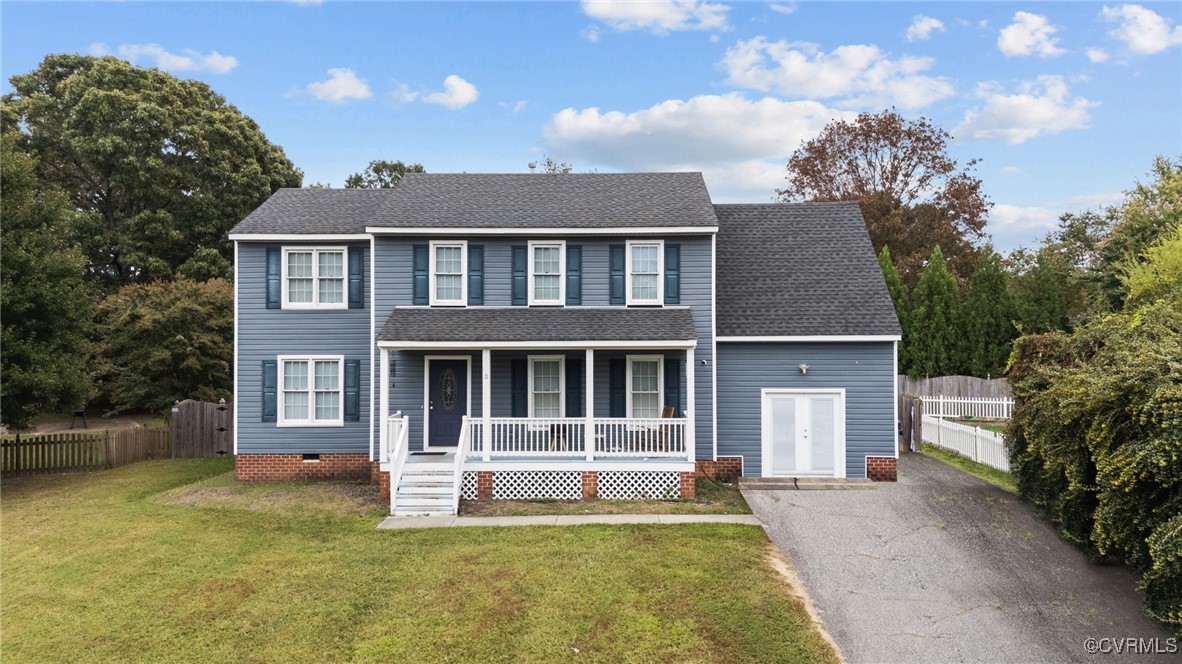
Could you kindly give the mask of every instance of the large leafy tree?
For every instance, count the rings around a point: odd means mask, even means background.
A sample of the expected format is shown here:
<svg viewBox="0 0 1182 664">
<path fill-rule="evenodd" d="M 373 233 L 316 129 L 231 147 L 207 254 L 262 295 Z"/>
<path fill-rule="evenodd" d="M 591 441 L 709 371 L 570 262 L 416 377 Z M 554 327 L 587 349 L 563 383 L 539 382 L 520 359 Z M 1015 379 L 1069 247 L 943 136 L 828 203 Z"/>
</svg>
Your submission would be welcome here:
<svg viewBox="0 0 1182 664">
<path fill-rule="evenodd" d="M 401 161 L 373 160 L 362 172 L 352 174 L 347 177 L 345 183 L 345 188 L 353 189 L 362 188 L 370 189 L 385 188 L 393 188 L 408 173 L 424 173 L 425 170 L 421 163 L 407 164 Z"/>
<path fill-rule="evenodd" d="M 961 310 L 961 328 L 965 344 L 965 358 L 969 374 L 982 377 L 997 377 L 1003 373 L 1011 350 L 1011 343 L 1018 333 L 1014 323 L 1015 314 L 1011 295 L 1008 289 L 1008 275 L 1002 265 L 1000 257 L 987 247 L 980 258 L 976 269 L 971 276 L 969 289 Z"/>
<path fill-rule="evenodd" d="M 161 412 L 178 400 L 193 399 L 213 401 L 230 396 L 232 377 L 231 367 L 233 351 L 233 292 L 229 282 L 219 279 L 202 282 L 182 278 L 170 281 L 128 285 L 106 298 L 98 309 L 99 349 L 103 362 L 100 372 L 101 386 L 116 410 L 141 409 Z"/>
<path fill-rule="evenodd" d="M 80 252 L 67 241 L 67 228 L 74 213 L 66 196 L 58 191 L 37 189 L 35 158 L 17 147 L 18 136 L 6 132 L 0 140 L 0 233 L 3 239 L 3 254 L 0 260 L 0 308 L 3 312 L 0 360 L 0 421 L 15 428 L 24 428 L 37 412 L 81 406 L 91 393 L 88 333 L 93 310 L 92 295 L 82 279 L 86 261 Z"/>
<path fill-rule="evenodd" d="M 888 291 L 892 300 L 900 326 L 904 333 L 905 339 L 910 323 L 910 292 L 902 281 L 899 273 L 892 260 L 889 247 L 883 246 L 878 255 L 878 259 Z M 909 359 L 905 347 L 899 357 L 900 364 L 899 371 L 907 373 Z"/>
<path fill-rule="evenodd" d="M 173 277 L 179 268 L 206 248 L 196 267 L 204 274 L 230 275 L 231 246 L 226 236 L 229 229 L 281 187 L 300 187 L 302 176 L 277 145 L 270 143 L 256 123 L 202 82 L 178 79 L 160 70 L 141 68 L 113 57 L 49 55 L 31 72 L 10 78 L 14 92 L 4 96 L 4 129 L 22 132 L 22 146 L 38 158 L 37 177 L 42 184 L 65 191 L 80 214 L 71 232 L 89 260 L 89 274 L 108 292 L 126 284 Z"/>
<path fill-rule="evenodd" d="M 906 329 L 903 345 L 907 360 L 908 374 L 914 377 L 953 375 L 959 373 L 964 367 L 964 346 L 958 326 L 961 306 L 957 280 L 948 270 L 940 247 L 936 246 L 911 297 L 912 305 L 909 325 Z"/>
<path fill-rule="evenodd" d="M 1067 256 L 1052 246 L 1045 246 L 1034 252 L 1021 250 L 1011 253 L 1009 260 L 1013 274 L 1011 287 L 1016 314 L 1022 334 L 1034 334 L 1061 330 L 1066 331 L 1072 328 L 1072 303 L 1079 301 L 1072 295 L 1080 293 L 1074 268 Z"/>
<path fill-rule="evenodd" d="M 975 264 L 976 245 L 983 237 L 989 203 L 982 190 L 982 182 L 972 174 L 975 160 L 962 167 L 947 154 L 948 133 L 925 119 L 907 120 L 891 109 L 877 114 L 862 113 L 853 121 L 837 120 L 827 125 L 818 136 L 796 149 L 787 166 L 787 186 L 778 192 L 784 201 L 859 201 L 876 251 L 888 245 L 905 283 L 915 285 L 933 247 L 939 245 L 956 276 L 966 281 Z"/>
</svg>

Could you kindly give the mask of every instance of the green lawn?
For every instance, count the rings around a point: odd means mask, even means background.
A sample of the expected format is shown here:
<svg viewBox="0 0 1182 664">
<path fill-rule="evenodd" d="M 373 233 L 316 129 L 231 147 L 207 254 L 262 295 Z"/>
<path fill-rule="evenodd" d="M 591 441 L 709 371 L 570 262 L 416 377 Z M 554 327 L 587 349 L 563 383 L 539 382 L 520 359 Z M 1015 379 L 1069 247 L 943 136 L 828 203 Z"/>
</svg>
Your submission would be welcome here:
<svg viewBox="0 0 1182 664">
<path fill-rule="evenodd" d="M 1000 434 L 1005 434 L 1006 423 L 997 421 L 987 421 L 951 418 L 945 418 L 956 423 L 972 427 L 976 427 Z"/>
<path fill-rule="evenodd" d="M 616 661 L 833 662 L 836 658 L 782 578 L 768 566 L 769 544 L 759 527 L 720 524 L 551 527 L 377 531 L 372 488 L 298 485 L 261 486 L 239 491 L 227 477 L 227 460 L 174 460 L 142 463 L 99 473 L 5 479 L 0 507 L 0 566 L 4 661 L 248 662 L 435 661 Z"/>
<path fill-rule="evenodd" d="M 1007 491 L 1017 494 L 1017 486 L 1015 478 L 1010 473 L 976 462 L 952 452 L 924 443 L 920 449 L 921 453 L 943 462 L 986 481 Z"/>
</svg>

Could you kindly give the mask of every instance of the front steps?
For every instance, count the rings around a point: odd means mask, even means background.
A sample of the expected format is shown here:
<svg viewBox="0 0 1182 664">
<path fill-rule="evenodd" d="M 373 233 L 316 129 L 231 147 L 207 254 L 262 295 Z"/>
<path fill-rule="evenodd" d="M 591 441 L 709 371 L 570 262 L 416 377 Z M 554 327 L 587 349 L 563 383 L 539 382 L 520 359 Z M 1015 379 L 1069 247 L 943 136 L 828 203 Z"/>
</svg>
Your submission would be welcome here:
<svg viewBox="0 0 1182 664">
<path fill-rule="evenodd" d="M 454 498 L 460 487 L 456 485 L 454 475 L 454 452 L 443 455 L 417 455 L 412 453 L 408 458 L 397 486 L 393 488 L 394 496 L 392 516 L 436 516 L 453 515 Z"/>
</svg>

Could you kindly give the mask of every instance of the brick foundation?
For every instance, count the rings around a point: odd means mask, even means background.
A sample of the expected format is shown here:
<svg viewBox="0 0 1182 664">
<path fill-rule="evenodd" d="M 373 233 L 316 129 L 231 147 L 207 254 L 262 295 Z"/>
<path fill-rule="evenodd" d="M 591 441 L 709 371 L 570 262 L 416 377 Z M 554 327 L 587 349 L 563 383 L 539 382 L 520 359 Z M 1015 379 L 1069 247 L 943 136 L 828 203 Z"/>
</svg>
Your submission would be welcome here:
<svg viewBox="0 0 1182 664">
<path fill-rule="evenodd" d="M 302 454 L 241 454 L 236 457 L 235 466 L 235 476 L 237 480 L 251 482 L 272 482 L 306 480 L 315 481 L 342 480 L 373 481 L 375 464 L 370 461 L 367 454 L 321 454 L 318 461 L 304 461 Z"/>
<path fill-rule="evenodd" d="M 493 471 L 477 471 L 477 500 L 492 500 L 494 495 L 493 486 Z"/>
<path fill-rule="evenodd" d="M 721 457 L 716 460 L 698 460 L 695 465 L 695 472 L 698 477 L 704 477 L 713 481 L 716 480 L 733 481 L 742 476 L 743 457 L 737 456 L 735 457 Z"/>
<path fill-rule="evenodd" d="M 893 482 L 897 481 L 897 459 L 890 457 L 866 457 L 866 474 L 869 479 L 880 482 Z"/>
<path fill-rule="evenodd" d="M 696 472 L 683 472 L 679 473 L 680 481 L 680 496 L 684 499 L 692 499 L 696 497 Z"/>
<path fill-rule="evenodd" d="M 598 473 L 594 471 L 584 471 L 582 474 L 582 498 L 587 499 L 596 498 L 598 495 Z"/>
</svg>

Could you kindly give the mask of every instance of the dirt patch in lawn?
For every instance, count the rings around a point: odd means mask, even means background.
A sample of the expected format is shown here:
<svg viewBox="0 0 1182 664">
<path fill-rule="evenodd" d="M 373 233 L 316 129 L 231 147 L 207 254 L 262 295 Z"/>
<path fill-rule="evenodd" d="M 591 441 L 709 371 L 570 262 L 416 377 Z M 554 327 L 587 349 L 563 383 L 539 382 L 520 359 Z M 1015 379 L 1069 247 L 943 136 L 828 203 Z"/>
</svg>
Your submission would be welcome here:
<svg viewBox="0 0 1182 664">
<path fill-rule="evenodd" d="M 750 514 L 750 510 L 735 483 L 716 482 L 701 478 L 696 481 L 696 499 L 660 500 L 610 500 L 596 499 L 572 501 L 554 500 L 519 500 L 461 501 L 460 514 L 468 516 L 586 515 L 597 514 Z"/>
<path fill-rule="evenodd" d="M 830 645 L 840 661 L 846 661 L 834 639 L 821 619 L 819 611 L 791 563 L 774 544 L 768 547 L 765 558 L 766 563 L 782 578 L 790 594 L 800 601 L 820 636 Z"/>
<path fill-rule="evenodd" d="M 378 487 L 369 484 L 336 482 L 247 483 L 235 480 L 231 472 L 167 491 L 157 496 L 157 502 L 206 508 L 235 509 L 266 512 L 326 514 L 336 516 L 382 516 L 388 512 L 388 502 L 378 496 Z"/>
</svg>

